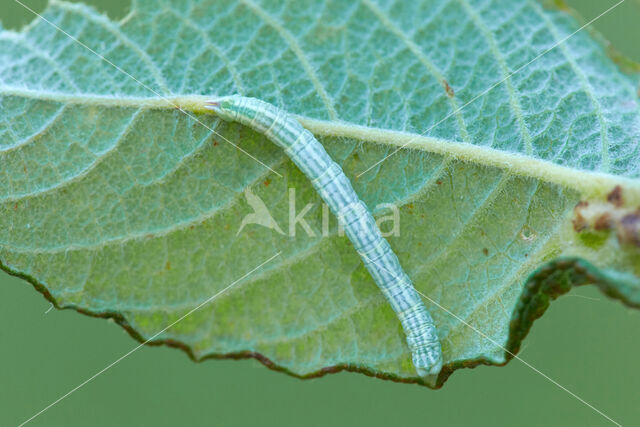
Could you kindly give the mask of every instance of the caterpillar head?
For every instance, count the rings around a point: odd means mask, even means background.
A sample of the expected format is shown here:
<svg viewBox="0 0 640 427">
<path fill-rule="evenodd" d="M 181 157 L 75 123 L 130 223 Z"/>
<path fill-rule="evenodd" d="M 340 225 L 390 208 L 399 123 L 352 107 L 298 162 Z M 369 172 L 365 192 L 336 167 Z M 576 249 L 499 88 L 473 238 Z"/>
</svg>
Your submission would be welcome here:
<svg viewBox="0 0 640 427">
<path fill-rule="evenodd" d="M 236 96 L 227 96 L 223 97 L 215 98 L 206 102 L 205 107 L 206 108 L 213 111 L 217 116 L 226 121 L 233 121 L 237 120 L 237 103 Z"/>
</svg>

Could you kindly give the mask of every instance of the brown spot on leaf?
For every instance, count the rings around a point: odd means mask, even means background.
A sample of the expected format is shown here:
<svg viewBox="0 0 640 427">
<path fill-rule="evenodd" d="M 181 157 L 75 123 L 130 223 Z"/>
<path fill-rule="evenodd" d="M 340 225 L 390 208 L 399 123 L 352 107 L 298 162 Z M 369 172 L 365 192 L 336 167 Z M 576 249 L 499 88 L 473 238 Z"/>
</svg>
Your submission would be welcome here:
<svg viewBox="0 0 640 427">
<path fill-rule="evenodd" d="M 582 211 L 589 206 L 589 203 L 585 201 L 579 201 L 577 205 L 574 208 L 574 212 L 575 216 L 572 220 L 574 231 L 579 232 L 586 229 L 588 225 L 586 219 L 582 216 Z"/>
<path fill-rule="evenodd" d="M 265 179 L 263 183 L 265 187 L 266 186 L 269 186 L 271 182 L 271 180 L 267 178 L 268 179 Z"/>
<path fill-rule="evenodd" d="M 621 244 L 631 244 L 640 247 L 640 208 L 632 209 L 623 207 L 622 190 L 620 186 L 616 186 L 607 196 L 607 203 L 601 202 L 588 203 L 584 201 L 579 202 L 574 209 L 573 227 L 576 232 L 580 232 L 588 230 L 602 231 L 607 230 L 612 230 L 616 233 L 618 240 Z"/>
<path fill-rule="evenodd" d="M 23 169 L 24 173 L 27 173 L 27 169 L 26 166 L 23 166 Z"/>
<path fill-rule="evenodd" d="M 436 183 L 437 185 L 441 185 L 442 183 L 442 181 L 441 180 L 437 180 Z"/>
<path fill-rule="evenodd" d="M 622 192 L 622 188 L 618 184 L 607 196 L 607 201 L 613 205 L 618 208 L 622 207 L 623 203 Z"/>
<path fill-rule="evenodd" d="M 215 147 L 219 145 L 218 141 L 217 140 L 213 140 L 213 146 Z"/>
<path fill-rule="evenodd" d="M 618 238 L 621 243 L 629 243 L 634 245 L 640 247 L 640 215 L 636 212 L 625 215 L 620 221 L 620 226 L 618 229 Z"/>
<path fill-rule="evenodd" d="M 407 205 L 409 209 L 413 209 L 414 207 L 413 203 L 410 203 Z"/>
<path fill-rule="evenodd" d="M 483 248 L 482 251 L 485 256 L 488 256 L 489 255 L 489 251 L 488 248 Z"/>
<path fill-rule="evenodd" d="M 598 231 L 601 231 L 606 230 L 611 228 L 611 217 L 610 213 L 604 213 L 597 218 L 594 224 L 594 229 Z"/>
<path fill-rule="evenodd" d="M 18 208 L 18 203 L 15 203 L 14 206 L 14 210 L 15 212 Z"/>
<path fill-rule="evenodd" d="M 450 98 L 453 98 L 455 94 L 454 95 L 454 91 L 446 80 L 444 80 L 443 79 L 442 84 L 447 94 Z"/>
<path fill-rule="evenodd" d="M 167 270 L 171 270 L 171 265 L 169 261 L 168 260 L 165 266 L 166 271 Z"/>
</svg>

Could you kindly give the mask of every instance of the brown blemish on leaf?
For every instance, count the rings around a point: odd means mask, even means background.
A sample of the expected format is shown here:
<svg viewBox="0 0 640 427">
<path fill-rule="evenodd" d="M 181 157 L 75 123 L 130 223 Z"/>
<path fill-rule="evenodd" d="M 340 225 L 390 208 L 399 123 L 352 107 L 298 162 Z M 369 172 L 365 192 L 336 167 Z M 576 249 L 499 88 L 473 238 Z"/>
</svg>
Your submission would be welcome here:
<svg viewBox="0 0 640 427">
<path fill-rule="evenodd" d="M 594 224 L 594 228 L 595 230 L 600 231 L 607 230 L 611 228 L 611 214 L 609 213 L 603 213 L 603 214 L 599 216 L 596 220 Z"/>
<path fill-rule="evenodd" d="M 169 261 L 168 260 L 165 266 L 166 271 L 167 270 L 171 270 L 171 265 Z"/>
<path fill-rule="evenodd" d="M 268 179 L 265 179 L 263 183 L 265 187 L 270 185 L 271 181 L 271 180 L 267 178 Z"/>
<path fill-rule="evenodd" d="M 589 203 L 585 201 L 579 202 L 574 209 L 573 227 L 576 232 L 582 232 L 591 230 L 598 231 L 603 231 L 610 230 L 615 231 L 620 244 L 631 244 L 640 247 L 640 208 L 633 210 L 629 208 L 623 208 L 624 202 L 622 195 L 622 188 L 617 186 L 606 196 L 607 202 L 595 202 Z"/>
<path fill-rule="evenodd" d="M 622 190 L 621 186 L 617 185 L 607 196 L 607 201 L 613 205 L 617 208 L 621 208 L 623 205 Z"/>
<path fill-rule="evenodd" d="M 18 203 L 15 203 L 14 206 L 14 211 L 17 211 L 18 207 Z"/>
<path fill-rule="evenodd" d="M 443 87 L 444 87 L 447 94 L 450 98 L 453 98 L 454 96 L 455 95 L 453 90 L 449 84 L 446 80 L 443 80 L 442 83 Z"/>
<path fill-rule="evenodd" d="M 219 145 L 218 141 L 217 140 L 213 140 L 213 146 L 215 147 Z"/>
<path fill-rule="evenodd" d="M 640 247 L 640 214 L 637 210 L 636 212 L 625 215 L 620 221 L 620 226 L 617 233 L 619 241 L 622 243 L 628 243 Z"/>
<path fill-rule="evenodd" d="M 488 256 L 489 254 L 488 248 L 483 248 L 482 251 L 485 256 Z"/>
<path fill-rule="evenodd" d="M 588 227 L 586 220 L 582 215 L 582 211 L 589 206 L 589 203 L 585 201 L 579 201 L 577 205 L 574 208 L 574 217 L 572 220 L 574 231 L 579 232 L 584 230 Z"/>
<path fill-rule="evenodd" d="M 437 185 L 441 185 L 442 183 L 442 181 L 441 180 L 437 180 L 436 183 Z"/>
</svg>

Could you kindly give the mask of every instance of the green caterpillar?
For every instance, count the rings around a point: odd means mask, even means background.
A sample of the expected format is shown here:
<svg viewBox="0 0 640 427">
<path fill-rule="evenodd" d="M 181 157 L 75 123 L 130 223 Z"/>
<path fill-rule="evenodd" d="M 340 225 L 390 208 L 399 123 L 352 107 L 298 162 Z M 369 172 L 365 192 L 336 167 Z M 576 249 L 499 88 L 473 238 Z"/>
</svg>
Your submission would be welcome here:
<svg viewBox="0 0 640 427">
<path fill-rule="evenodd" d="M 334 162 L 314 135 L 302 127 L 294 117 L 285 111 L 258 99 L 239 96 L 229 96 L 215 99 L 207 103 L 207 107 L 225 120 L 236 121 L 262 133 L 277 145 L 283 148 L 288 156 L 311 181 L 313 186 L 337 217 L 374 280 L 387 299 L 399 318 L 404 329 L 414 365 L 420 376 L 437 375 L 442 367 L 442 352 L 436 328 L 431 317 L 387 241 L 383 237 L 366 205 L 360 200 L 340 166 Z"/>
</svg>

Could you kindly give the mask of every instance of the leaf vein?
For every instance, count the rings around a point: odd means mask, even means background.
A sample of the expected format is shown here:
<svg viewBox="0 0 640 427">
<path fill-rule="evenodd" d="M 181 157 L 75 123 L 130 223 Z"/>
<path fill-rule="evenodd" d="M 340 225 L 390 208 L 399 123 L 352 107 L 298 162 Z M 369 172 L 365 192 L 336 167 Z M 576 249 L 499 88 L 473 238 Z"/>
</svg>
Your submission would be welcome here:
<svg viewBox="0 0 640 427">
<path fill-rule="evenodd" d="M 369 0 L 360 0 L 366 6 L 388 31 L 401 41 L 415 56 L 418 60 L 439 83 L 444 92 L 444 95 L 448 101 L 457 121 L 461 139 L 465 142 L 470 142 L 470 138 L 467 129 L 463 114 L 462 114 L 455 97 L 448 96 L 445 86 L 448 84 L 444 76 L 437 66 L 433 63 L 416 43 L 390 20 L 378 7 Z"/>
<path fill-rule="evenodd" d="M 332 100 L 323 85 L 320 81 L 308 59 L 292 34 L 263 9 L 251 0 L 240 0 L 245 6 L 259 17 L 268 25 L 278 32 L 279 35 L 284 39 L 300 62 L 303 68 L 309 77 L 318 94 L 324 103 L 330 119 L 335 120 L 338 116 Z"/>
<path fill-rule="evenodd" d="M 86 20 L 92 22 L 101 26 L 114 36 L 120 42 L 125 46 L 131 49 L 149 69 L 156 83 L 166 96 L 172 93 L 161 71 L 147 53 L 147 52 L 126 36 L 120 29 L 115 27 L 109 20 L 101 16 L 97 16 L 93 13 L 88 11 L 86 6 L 74 4 L 59 0 L 51 0 L 51 4 L 59 7 L 63 10 L 72 14 L 77 14 Z"/>
<path fill-rule="evenodd" d="M 511 109 L 515 115 L 519 125 L 520 131 L 524 141 L 526 154 L 533 155 L 533 146 L 532 141 L 517 94 L 512 82 L 509 69 L 492 33 L 486 25 L 481 15 L 477 12 L 468 4 L 467 0 L 458 0 L 467 14 L 478 28 L 489 45 L 492 54 L 498 63 L 502 72 L 502 77 L 507 88 Z"/>
</svg>

